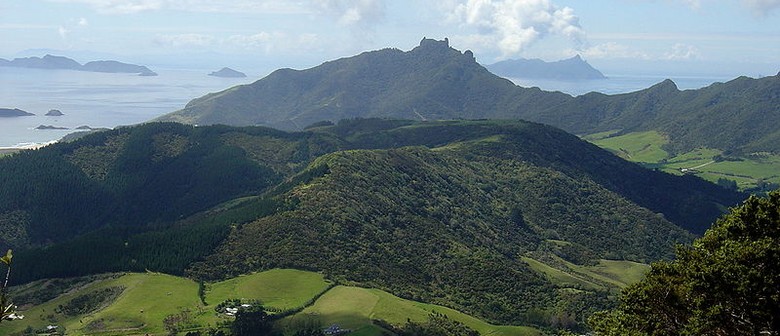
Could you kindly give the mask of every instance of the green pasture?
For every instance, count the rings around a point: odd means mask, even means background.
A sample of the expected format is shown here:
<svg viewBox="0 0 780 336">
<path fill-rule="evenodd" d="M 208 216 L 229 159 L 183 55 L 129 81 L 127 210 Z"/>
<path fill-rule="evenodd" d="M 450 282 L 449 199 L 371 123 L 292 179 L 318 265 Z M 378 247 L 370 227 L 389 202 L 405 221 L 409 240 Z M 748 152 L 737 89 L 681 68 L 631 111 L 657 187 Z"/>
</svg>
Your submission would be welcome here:
<svg viewBox="0 0 780 336">
<path fill-rule="evenodd" d="M 322 274 L 298 270 L 286 269 L 275 269 L 264 272 L 241 276 L 213 284 L 207 285 L 206 302 L 210 305 L 215 305 L 228 299 L 254 299 L 259 301 L 266 307 L 284 310 L 301 307 L 321 292 L 328 288 L 329 284 Z"/>
<path fill-rule="evenodd" d="M 337 324 L 342 328 L 353 330 L 350 335 L 381 335 L 381 329 L 373 325 L 371 321 L 375 319 L 382 320 L 394 325 L 403 325 L 409 320 L 420 322 L 425 321 L 430 313 L 435 312 L 447 315 L 451 319 L 461 322 L 484 335 L 540 335 L 539 331 L 531 327 L 508 326 L 495 326 L 452 309 L 436 305 L 423 303 L 402 299 L 380 290 L 343 286 L 336 286 L 321 297 L 312 305 L 297 315 L 290 318 L 290 320 L 304 316 L 313 317 L 319 319 L 323 326 Z"/>
<path fill-rule="evenodd" d="M 51 325 L 64 326 L 68 334 L 87 335 L 103 335 L 157 333 L 163 333 L 162 322 L 163 318 L 184 308 L 197 309 L 200 302 L 197 295 L 198 285 L 193 280 L 162 274 L 148 273 L 144 274 L 128 274 L 118 278 L 97 281 L 47 302 L 23 311 L 24 319 L 4 322 L 0 327 L 0 334 L 5 335 L 21 331 L 30 326 L 36 329 Z M 83 294 L 114 286 L 124 287 L 122 294 L 108 306 L 86 315 L 66 316 L 56 313 L 56 308 Z"/>
<path fill-rule="evenodd" d="M 609 131 L 583 136 L 583 138 L 627 160 L 640 163 L 650 168 L 656 168 L 672 174 L 694 174 L 711 182 L 715 182 L 722 178 L 736 181 L 738 186 L 741 190 L 755 188 L 760 181 L 775 183 L 780 183 L 780 155 L 765 153 L 734 158 L 727 160 L 716 160 L 715 157 L 724 154 L 720 150 L 705 148 L 696 149 L 690 152 L 672 156 L 661 147 L 669 141 L 664 135 L 654 131 L 637 132 L 620 135 L 615 135 L 618 131 Z"/>
<path fill-rule="evenodd" d="M 588 290 L 611 290 L 616 291 L 641 280 L 650 268 L 650 266 L 645 264 L 628 261 L 616 260 L 599 260 L 598 264 L 589 266 L 577 265 L 556 257 L 555 263 L 557 267 L 552 266 L 540 261 L 527 257 L 521 259 L 528 264 L 532 269 L 544 275 L 552 282 L 558 286 L 564 288 L 572 288 Z"/>
<path fill-rule="evenodd" d="M 36 330 L 51 325 L 63 326 L 70 335 L 162 335 L 167 333 L 163 326 L 163 318 L 186 311 L 192 318 L 193 329 L 212 327 L 225 318 L 217 316 L 213 307 L 228 299 L 258 300 L 267 307 L 279 310 L 298 308 L 307 304 L 311 304 L 300 313 L 284 319 L 279 323 L 282 328 L 293 326 L 296 320 L 314 318 L 324 327 L 334 324 L 353 330 L 349 335 L 382 335 L 382 329 L 371 322 L 375 319 L 381 319 L 395 325 L 403 325 L 408 319 L 420 322 L 425 321 L 431 312 L 443 313 L 450 318 L 461 322 L 485 335 L 540 335 L 536 329 L 528 327 L 491 325 L 478 319 L 449 308 L 402 299 L 381 290 L 341 286 L 330 288 L 331 284 L 319 273 L 287 269 L 276 269 L 268 271 L 251 274 L 216 283 L 206 284 L 205 297 L 207 305 L 203 305 L 198 295 L 199 284 L 191 279 L 156 273 L 132 273 L 94 281 L 76 288 L 50 301 L 22 310 L 25 319 L 0 323 L 0 335 L 9 335 L 23 331 L 29 326 Z M 56 312 L 57 308 L 86 293 L 117 286 L 125 290 L 113 301 L 89 313 L 76 316 L 67 316 Z M 310 302 L 327 289 L 312 305 Z"/>
<path fill-rule="evenodd" d="M 592 142 L 600 147 L 607 149 L 619 156 L 630 161 L 653 163 L 667 158 L 670 155 L 660 147 L 669 142 L 664 135 L 654 131 L 640 132 L 611 137 L 598 137 L 604 133 L 595 135 L 595 137 L 591 136 Z"/>
</svg>

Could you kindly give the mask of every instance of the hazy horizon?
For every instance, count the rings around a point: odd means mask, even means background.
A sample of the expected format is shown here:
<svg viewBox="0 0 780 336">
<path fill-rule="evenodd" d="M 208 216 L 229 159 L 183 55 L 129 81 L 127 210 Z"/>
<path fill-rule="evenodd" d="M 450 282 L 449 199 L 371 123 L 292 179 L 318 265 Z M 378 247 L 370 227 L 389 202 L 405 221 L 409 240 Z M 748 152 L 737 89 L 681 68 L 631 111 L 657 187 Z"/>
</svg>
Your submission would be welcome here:
<svg viewBox="0 0 780 336">
<path fill-rule="evenodd" d="M 285 67 L 300 69 L 316 66 L 326 61 L 382 48 L 412 49 L 424 37 L 439 39 L 448 38 L 455 49 L 473 51 L 479 63 L 488 64 L 504 59 L 531 58 L 555 61 L 579 54 L 602 72 L 616 74 L 647 74 L 740 76 L 769 76 L 780 72 L 780 0 L 755 1 L 751 0 L 601 0 L 584 3 L 572 0 L 487 0 L 449 1 L 315 0 L 289 1 L 239 0 L 227 2 L 208 0 L 37 0 L 17 2 L 0 1 L 0 35 L 4 42 L 0 49 L 0 57 L 43 56 L 43 52 L 54 52 L 83 62 L 109 58 L 156 67 L 218 69 L 226 65 L 259 77 L 275 69 Z"/>
</svg>

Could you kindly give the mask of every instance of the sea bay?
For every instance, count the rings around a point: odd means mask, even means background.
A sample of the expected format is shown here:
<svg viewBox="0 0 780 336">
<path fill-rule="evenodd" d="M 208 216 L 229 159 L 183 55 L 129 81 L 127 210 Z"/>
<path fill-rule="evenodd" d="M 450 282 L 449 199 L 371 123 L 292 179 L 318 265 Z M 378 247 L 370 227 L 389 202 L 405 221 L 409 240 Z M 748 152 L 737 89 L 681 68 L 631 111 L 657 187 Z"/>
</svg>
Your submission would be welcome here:
<svg viewBox="0 0 780 336">
<path fill-rule="evenodd" d="M 64 70 L 52 70 L 0 67 L 0 107 L 21 109 L 36 115 L 26 117 L 0 118 L 0 147 L 22 147 L 55 141 L 83 126 L 94 128 L 110 128 L 141 123 L 182 108 L 192 99 L 237 85 L 250 83 L 260 77 L 234 78 L 222 78 L 207 76 L 208 70 L 154 69 L 160 76 L 144 77 L 133 74 L 99 73 Z M 587 81 L 571 81 L 511 79 L 515 84 L 525 87 L 537 87 L 547 91 L 559 91 L 573 95 L 579 95 L 593 91 L 609 94 L 618 94 L 644 89 L 671 77 L 680 89 L 696 89 L 731 78 L 713 77 L 677 77 L 658 75 L 632 75 L 608 74 L 608 79 Z M 62 110 L 63 116 L 44 116 L 51 109 Z M 39 125 L 49 125 L 68 129 L 36 130 Z"/>
<path fill-rule="evenodd" d="M 81 126 L 96 128 L 108 128 L 145 122 L 163 114 L 177 110 L 185 106 L 188 101 L 211 92 L 216 92 L 235 85 L 250 83 L 257 78 L 223 78 L 207 76 L 207 70 L 155 69 L 159 76 L 145 77 L 134 74 L 84 72 L 67 70 L 52 70 L 0 67 L 0 107 L 21 109 L 36 115 L 26 117 L 0 118 L 0 147 L 14 147 L 56 141 Z M 38 125 L 49 125 L 69 129 L 65 130 L 37 130 Z M 51 109 L 59 110 L 65 115 L 53 117 L 44 115 Z"/>
</svg>

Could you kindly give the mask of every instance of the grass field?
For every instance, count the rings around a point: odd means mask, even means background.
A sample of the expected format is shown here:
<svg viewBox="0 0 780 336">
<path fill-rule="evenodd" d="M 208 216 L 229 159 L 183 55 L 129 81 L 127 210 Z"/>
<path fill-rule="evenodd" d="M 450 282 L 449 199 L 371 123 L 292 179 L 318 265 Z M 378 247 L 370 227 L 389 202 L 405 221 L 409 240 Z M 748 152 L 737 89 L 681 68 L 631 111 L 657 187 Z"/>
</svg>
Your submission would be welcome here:
<svg viewBox="0 0 780 336">
<path fill-rule="evenodd" d="M 657 168 L 672 174 L 692 173 L 713 183 L 722 178 L 736 181 L 739 188 L 743 190 L 756 187 L 760 180 L 773 183 L 780 183 L 780 155 L 765 154 L 741 157 L 739 161 L 715 161 L 714 157 L 723 153 L 719 150 L 706 148 L 697 149 L 687 153 L 673 156 L 661 148 L 669 141 L 664 135 L 654 131 L 638 132 L 614 136 L 618 131 L 610 131 L 583 136 L 583 138 L 627 160 L 640 163 L 650 168 Z"/>
<path fill-rule="evenodd" d="M 540 335 L 539 331 L 533 328 L 525 327 L 491 325 L 473 317 L 445 307 L 402 299 L 381 290 L 342 286 L 336 286 L 321 297 L 317 302 L 289 320 L 305 316 L 315 317 L 325 326 L 335 324 L 354 331 L 351 335 L 381 335 L 381 329 L 371 323 L 371 319 L 381 319 L 395 325 L 403 325 L 408 320 L 420 322 L 427 320 L 429 314 L 434 311 L 446 315 L 451 319 L 461 322 L 484 335 Z"/>
<path fill-rule="evenodd" d="M 259 300 L 264 306 L 284 310 L 300 307 L 327 288 L 329 284 L 324 278 L 322 274 L 304 271 L 287 269 L 276 269 L 269 271 L 242 276 L 207 286 L 206 301 L 209 305 L 215 305 L 228 299 L 237 298 L 249 298 Z"/>
<path fill-rule="evenodd" d="M 198 284 L 191 280 L 168 275 L 148 273 L 149 274 L 128 274 L 115 279 L 96 281 L 72 293 L 67 294 L 23 312 L 24 320 L 5 322 L 0 326 L 0 334 L 5 335 L 23 330 L 28 326 L 39 328 L 49 325 L 64 326 L 68 334 L 85 335 L 102 335 L 150 333 L 163 333 L 162 318 L 183 308 L 197 308 L 200 301 L 197 295 Z M 125 287 L 122 293 L 111 305 L 92 313 L 76 316 L 66 316 L 55 312 L 57 307 L 65 304 L 79 295 L 114 286 Z"/>
<path fill-rule="evenodd" d="M 559 258 L 555 262 L 558 267 L 554 267 L 537 260 L 527 257 L 522 257 L 523 261 L 529 264 L 531 268 L 538 272 L 543 274 L 559 287 L 592 290 L 610 290 L 614 292 L 636 282 L 640 281 L 651 267 L 645 264 L 628 261 L 608 260 L 600 259 L 597 265 L 589 266 L 577 265 Z"/>
<path fill-rule="evenodd" d="M 605 148 L 622 157 L 628 161 L 654 163 L 669 157 L 668 153 L 660 147 L 669 141 L 664 135 L 654 131 L 647 132 L 630 133 L 625 135 L 610 137 L 601 137 L 603 133 L 592 135 L 589 140 L 600 147 Z"/>
<path fill-rule="evenodd" d="M 372 319 L 380 319 L 399 325 L 410 319 L 416 321 L 425 321 L 431 311 L 442 313 L 479 331 L 484 335 L 539 335 L 535 328 L 491 325 L 478 319 L 448 308 L 401 299 L 381 290 L 339 286 L 329 289 L 331 285 L 320 273 L 286 269 L 275 269 L 206 285 L 205 299 L 208 305 L 203 305 L 198 295 L 198 283 L 186 278 L 154 273 L 135 273 L 93 281 L 45 303 L 27 309 L 22 312 L 25 319 L 0 323 L 0 335 L 8 335 L 22 331 L 29 326 L 36 330 L 51 325 L 63 326 L 69 335 L 166 335 L 163 325 L 163 318 L 187 310 L 194 328 L 216 326 L 223 318 L 216 315 L 214 307 L 225 300 L 233 298 L 259 300 L 264 306 L 282 310 L 301 307 L 325 291 L 314 303 L 303 311 L 280 322 L 281 327 L 293 325 L 296 320 L 314 318 L 325 327 L 335 323 L 354 331 L 348 335 L 381 335 L 382 329 L 372 324 Z M 85 294 L 113 287 L 125 288 L 114 301 L 89 313 L 71 316 L 56 312 L 59 305 L 66 305 L 75 298 Z"/>
<path fill-rule="evenodd" d="M 523 257 L 522 260 L 528 264 L 534 270 L 545 275 L 552 282 L 559 287 L 568 288 L 578 288 L 594 290 L 601 290 L 605 289 L 605 286 L 600 284 L 595 283 L 580 275 L 574 272 L 568 271 L 563 271 L 531 258 Z"/>
</svg>

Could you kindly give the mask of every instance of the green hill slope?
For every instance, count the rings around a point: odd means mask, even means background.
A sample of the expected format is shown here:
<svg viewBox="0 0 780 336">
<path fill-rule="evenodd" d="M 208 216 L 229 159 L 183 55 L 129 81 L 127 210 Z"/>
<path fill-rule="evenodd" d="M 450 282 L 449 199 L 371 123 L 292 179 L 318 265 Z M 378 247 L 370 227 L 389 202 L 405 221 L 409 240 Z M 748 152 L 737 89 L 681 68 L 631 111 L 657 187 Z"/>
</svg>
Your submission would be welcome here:
<svg viewBox="0 0 780 336">
<path fill-rule="evenodd" d="M 326 293 L 311 306 L 304 310 L 297 316 L 290 318 L 291 322 L 308 315 L 315 316 L 326 326 L 337 324 L 343 328 L 351 329 L 358 335 L 382 335 L 382 329 L 373 323 L 373 320 L 383 320 L 393 325 L 402 325 L 409 320 L 417 322 L 424 322 L 430 313 L 434 312 L 447 315 L 451 319 L 460 322 L 484 335 L 518 335 L 541 335 L 540 331 L 530 327 L 510 326 L 499 326 L 490 324 L 455 310 L 440 306 L 401 299 L 381 290 L 343 286 L 337 286 Z"/>
<path fill-rule="evenodd" d="M 163 121 L 175 121 L 195 124 L 264 125 L 282 129 L 298 130 L 312 123 L 324 120 L 338 121 L 342 119 L 360 117 L 376 117 L 418 120 L 497 118 L 516 118 L 519 109 L 542 111 L 568 101 L 569 96 L 558 93 L 546 93 L 536 89 L 519 90 L 510 81 L 493 75 L 476 62 L 470 51 L 463 53 L 449 47 L 448 42 L 423 39 L 420 46 L 408 52 L 392 49 L 374 51 L 325 63 L 317 67 L 301 71 L 288 69 L 281 69 L 254 83 L 235 87 L 193 100 L 183 109 L 157 119 Z"/>
<path fill-rule="evenodd" d="M 778 123 L 780 119 L 780 74 L 757 79 L 741 77 L 725 83 L 717 83 L 701 89 L 680 91 L 672 81 L 667 80 L 645 90 L 627 94 L 611 96 L 593 93 L 578 97 L 559 107 L 560 112 L 549 114 L 545 120 L 526 115 L 522 116 L 536 121 L 547 122 L 577 134 L 588 134 L 611 130 L 621 130 L 622 134 L 655 130 L 667 136 L 670 142 L 664 147 L 671 152 L 681 154 L 699 148 L 711 148 L 746 154 L 756 152 L 780 152 Z"/>
<path fill-rule="evenodd" d="M 610 95 L 592 93 L 577 97 L 531 88 L 517 87 L 507 80 L 494 75 L 478 64 L 469 51 L 462 53 L 449 47 L 447 42 L 424 39 L 419 46 L 408 52 L 390 49 L 368 52 L 356 56 L 332 61 L 307 70 L 281 69 L 254 83 L 235 87 L 192 100 L 184 109 L 163 116 L 159 120 L 197 124 L 262 125 L 295 130 L 319 121 L 359 117 L 376 117 L 420 120 L 463 119 L 522 119 L 549 124 L 576 134 L 589 134 L 612 130 L 627 132 L 658 131 L 669 138 L 667 150 L 680 154 L 702 147 L 740 153 L 767 152 L 780 153 L 780 92 L 780 74 L 758 79 L 741 77 L 725 83 L 717 83 L 702 89 L 680 91 L 670 79 L 646 89 L 628 94 Z"/>
<path fill-rule="evenodd" d="M 289 267 L 321 271 L 334 282 L 382 288 L 400 296 L 449 306 L 495 323 L 550 325 L 564 316 L 582 316 L 606 303 L 611 289 L 621 285 L 592 272 L 578 269 L 608 258 L 646 263 L 671 255 L 673 244 L 688 241 L 723 209 L 743 196 L 698 179 L 646 170 L 553 127 L 527 122 L 487 121 L 414 122 L 370 119 L 346 121 L 293 134 L 257 127 L 238 128 L 222 126 L 192 127 L 173 124 L 150 124 L 90 135 L 73 143 L 60 144 L 0 160 L 2 185 L 0 208 L 5 243 L 15 248 L 14 280 L 21 282 L 44 278 L 82 275 L 113 271 L 159 271 L 217 280 L 264 269 Z M 577 273 L 596 286 L 559 285 L 523 260 L 530 258 L 565 273 Z"/>
<path fill-rule="evenodd" d="M 676 242 L 686 241 L 689 237 L 685 232 L 654 213 L 633 204 L 585 177 L 574 179 L 558 171 L 515 159 L 497 158 L 489 148 L 494 139 L 484 139 L 471 143 L 460 143 L 437 148 L 411 147 L 387 150 L 357 150 L 334 153 L 319 158 L 308 168 L 321 174 L 279 196 L 296 204 L 295 208 L 249 223 L 234 231 L 217 252 L 191 270 L 192 276 L 209 278 L 231 276 L 259 268 L 288 267 L 322 269 L 333 279 L 358 282 L 422 301 L 444 304 L 501 323 L 530 323 L 529 311 L 574 301 L 557 294 L 549 282 L 528 267 L 519 256 L 536 253 L 546 255 L 551 247 L 543 239 L 558 239 L 572 243 L 566 250 L 571 260 L 602 258 L 635 260 L 646 262 L 667 256 Z M 583 292 L 580 301 L 599 300 Z"/>
<path fill-rule="evenodd" d="M 227 299 L 257 300 L 272 311 L 310 306 L 298 314 L 291 316 L 276 325 L 279 330 L 295 331 L 297 319 L 316 320 L 323 328 L 335 323 L 355 331 L 355 335 L 383 331 L 371 320 L 378 319 L 399 326 L 409 320 L 423 322 L 431 311 L 441 313 L 487 335 L 539 335 L 535 328 L 492 325 L 473 317 L 449 308 L 401 299 L 381 290 L 339 286 L 329 290 L 330 284 L 324 280 L 322 274 L 288 269 L 275 269 L 206 285 L 205 295 L 208 305 L 202 304 L 198 297 L 198 284 L 188 279 L 154 273 L 113 275 L 80 279 L 55 279 L 15 289 L 12 294 L 20 295 L 24 319 L 0 324 L 0 334 L 7 335 L 19 334 L 29 327 L 36 330 L 52 325 L 73 335 L 115 335 L 166 334 L 164 318 L 187 311 L 187 329 L 194 330 L 216 327 L 220 322 L 231 321 L 227 317 L 216 314 L 215 307 Z M 65 293 L 39 303 L 32 294 L 47 293 L 45 283 L 69 283 L 61 288 Z M 104 300 L 82 300 L 86 297 L 95 298 L 107 290 L 116 289 L 118 294 Z M 77 303 L 86 301 L 93 302 L 85 306 Z M 72 307 L 84 307 L 78 311 Z"/>
</svg>

